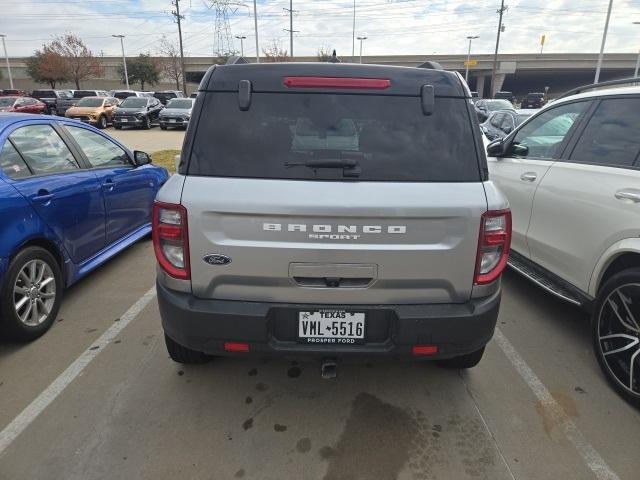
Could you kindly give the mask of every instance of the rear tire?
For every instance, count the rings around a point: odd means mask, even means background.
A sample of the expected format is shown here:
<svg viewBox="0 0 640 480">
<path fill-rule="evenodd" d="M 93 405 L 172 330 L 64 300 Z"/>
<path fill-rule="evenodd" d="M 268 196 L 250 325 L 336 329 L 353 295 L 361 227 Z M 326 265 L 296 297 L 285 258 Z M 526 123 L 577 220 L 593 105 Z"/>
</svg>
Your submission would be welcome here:
<svg viewBox="0 0 640 480">
<path fill-rule="evenodd" d="M 640 407 L 640 269 L 632 268 L 619 272 L 608 279 L 600 289 L 595 304 L 592 317 L 592 335 L 594 351 L 599 364 L 608 381 L 618 394 L 636 407 Z"/>
<path fill-rule="evenodd" d="M 108 124 L 106 116 L 105 117 L 104 115 L 99 118 L 97 126 L 99 129 L 103 129 L 107 128 Z"/>
<path fill-rule="evenodd" d="M 57 261 L 50 252 L 40 247 L 27 247 L 18 253 L 11 262 L 5 278 L 4 284 L 0 290 L 0 330 L 8 336 L 14 339 L 24 341 L 32 341 L 44 334 L 51 326 L 55 320 L 61 303 L 63 290 L 63 281 L 61 271 Z M 34 270 L 30 270 L 30 266 L 35 266 Z"/>
<path fill-rule="evenodd" d="M 148 116 L 144 118 L 143 125 L 143 129 L 148 130 L 151 128 L 151 122 L 149 117 Z"/>
<path fill-rule="evenodd" d="M 484 353 L 485 347 L 475 351 L 468 354 L 459 356 L 448 359 L 438 360 L 437 363 L 440 367 L 451 369 L 467 369 L 475 367 L 479 363 L 482 358 Z"/>
<path fill-rule="evenodd" d="M 168 353 L 172 360 L 178 363 L 185 364 L 204 364 L 211 360 L 211 357 L 201 352 L 190 349 L 179 344 L 165 334 L 165 341 Z"/>
</svg>

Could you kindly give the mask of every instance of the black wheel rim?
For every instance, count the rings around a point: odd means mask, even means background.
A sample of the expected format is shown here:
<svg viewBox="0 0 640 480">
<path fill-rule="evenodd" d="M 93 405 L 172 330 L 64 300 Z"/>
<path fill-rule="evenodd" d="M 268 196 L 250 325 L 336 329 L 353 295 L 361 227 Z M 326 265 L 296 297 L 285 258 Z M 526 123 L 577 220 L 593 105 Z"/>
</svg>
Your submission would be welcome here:
<svg viewBox="0 0 640 480">
<path fill-rule="evenodd" d="M 633 283 L 620 286 L 612 291 L 603 302 L 598 316 L 598 343 L 606 368 L 612 379 L 626 391 L 635 396 L 640 396 L 640 284 Z"/>
</svg>

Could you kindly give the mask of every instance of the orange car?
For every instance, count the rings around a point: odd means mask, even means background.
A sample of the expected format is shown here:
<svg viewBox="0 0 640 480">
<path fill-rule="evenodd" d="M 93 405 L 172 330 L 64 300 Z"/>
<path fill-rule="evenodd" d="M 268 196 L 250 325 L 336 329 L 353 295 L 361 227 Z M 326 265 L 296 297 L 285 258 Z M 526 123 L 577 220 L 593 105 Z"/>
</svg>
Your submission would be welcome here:
<svg viewBox="0 0 640 480">
<path fill-rule="evenodd" d="M 108 97 L 84 97 L 78 101 L 75 105 L 66 110 L 65 115 L 67 118 L 71 118 L 83 121 L 89 123 L 102 129 L 107 127 L 112 121 L 113 112 L 119 103 L 118 98 Z"/>
</svg>

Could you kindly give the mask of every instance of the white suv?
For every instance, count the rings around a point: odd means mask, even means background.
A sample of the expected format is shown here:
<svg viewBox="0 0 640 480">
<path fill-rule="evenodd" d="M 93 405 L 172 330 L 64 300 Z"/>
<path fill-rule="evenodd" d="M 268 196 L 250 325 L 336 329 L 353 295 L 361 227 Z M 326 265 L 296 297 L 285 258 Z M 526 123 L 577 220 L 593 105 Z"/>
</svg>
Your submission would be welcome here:
<svg viewBox="0 0 640 480">
<path fill-rule="evenodd" d="M 592 329 L 595 352 L 602 369 L 617 391 L 634 403 L 640 403 L 640 87 L 611 88 L 579 93 L 583 91 L 625 82 L 615 81 L 576 89 L 543 109 L 503 140 L 490 143 L 487 148 L 490 178 L 508 198 L 512 212 L 512 253 L 508 263 L 513 269 L 560 298 L 580 306 L 592 313 Z"/>
</svg>

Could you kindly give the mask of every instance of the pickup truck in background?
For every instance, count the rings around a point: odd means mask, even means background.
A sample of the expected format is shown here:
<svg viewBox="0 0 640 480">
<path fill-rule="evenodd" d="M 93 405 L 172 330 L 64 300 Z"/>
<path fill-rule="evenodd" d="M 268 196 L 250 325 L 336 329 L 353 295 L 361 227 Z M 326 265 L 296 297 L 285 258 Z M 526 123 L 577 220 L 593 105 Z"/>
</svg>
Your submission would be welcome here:
<svg viewBox="0 0 640 480">
<path fill-rule="evenodd" d="M 65 100 L 73 99 L 73 91 L 71 90 L 36 89 L 31 93 L 31 97 L 36 98 L 47 105 L 46 113 L 50 115 L 64 115 L 65 110 L 71 106 L 66 104 Z"/>
</svg>

